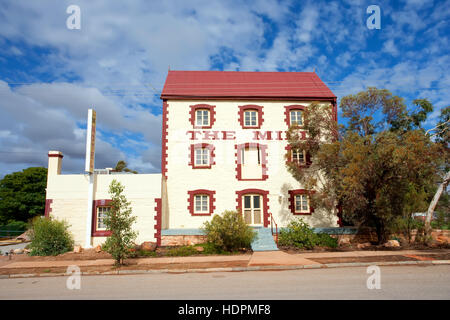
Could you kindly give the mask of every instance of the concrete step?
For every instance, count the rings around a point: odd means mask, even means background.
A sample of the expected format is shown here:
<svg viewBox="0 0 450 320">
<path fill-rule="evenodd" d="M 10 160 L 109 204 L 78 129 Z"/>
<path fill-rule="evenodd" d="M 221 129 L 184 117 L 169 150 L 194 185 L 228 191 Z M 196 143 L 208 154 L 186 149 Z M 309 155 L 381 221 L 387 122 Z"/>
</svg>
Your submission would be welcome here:
<svg viewBox="0 0 450 320">
<path fill-rule="evenodd" d="M 255 227 L 257 228 L 253 228 L 257 233 L 257 238 L 252 242 L 251 247 L 253 251 L 277 251 L 278 249 L 276 244 L 274 240 L 270 229 L 269 228 L 259 227 Z"/>
</svg>

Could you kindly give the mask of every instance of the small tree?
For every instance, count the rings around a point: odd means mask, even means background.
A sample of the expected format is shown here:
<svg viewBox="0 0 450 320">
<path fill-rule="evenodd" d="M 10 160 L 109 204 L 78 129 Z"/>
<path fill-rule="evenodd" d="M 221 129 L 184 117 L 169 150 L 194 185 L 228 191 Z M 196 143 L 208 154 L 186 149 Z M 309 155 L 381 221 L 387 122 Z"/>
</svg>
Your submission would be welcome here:
<svg viewBox="0 0 450 320">
<path fill-rule="evenodd" d="M 104 250 L 112 255 L 115 260 L 117 265 L 123 264 L 123 260 L 130 256 L 130 250 L 133 246 L 138 233 L 132 230 L 132 224 L 136 221 L 136 217 L 131 215 L 132 211 L 130 205 L 123 193 L 124 189 L 123 185 L 121 183 L 114 179 L 109 186 L 109 191 L 112 200 L 111 205 L 111 210 L 105 215 L 104 223 L 107 229 L 111 231 L 111 235 L 107 239 L 103 246 Z"/>
<path fill-rule="evenodd" d="M 216 214 L 210 222 L 205 222 L 203 228 L 207 238 L 207 242 L 212 243 L 213 245 L 226 251 L 231 251 L 238 250 L 242 248 L 249 248 L 256 235 L 256 234 L 245 222 L 241 214 L 235 211 L 225 211 L 221 216 Z"/>
</svg>

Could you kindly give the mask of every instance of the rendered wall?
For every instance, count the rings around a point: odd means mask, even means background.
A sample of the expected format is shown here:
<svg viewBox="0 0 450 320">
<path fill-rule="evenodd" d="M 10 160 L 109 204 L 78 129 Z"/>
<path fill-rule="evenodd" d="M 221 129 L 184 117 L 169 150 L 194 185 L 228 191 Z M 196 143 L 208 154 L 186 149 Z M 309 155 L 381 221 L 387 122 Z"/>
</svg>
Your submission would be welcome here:
<svg viewBox="0 0 450 320">
<path fill-rule="evenodd" d="M 199 228 L 205 220 L 210 220 L 212 216 L 192 216 L 188 210 L 188 190 L 205 189 L 215 191 L 215 210 L 213 214 L 236 208 L 237 204 L 237 197 L 236 192 L 245 189 L 260 189 L 269 191 L 268 198 L 269 209 L 279 226 L 285 226 L 294 217 L 289 208 L 289 197 L 288 190 L 302 189 L 301 185 L 290 175 L 285 166 L 285 159 L 287 140 L 274 140 L 276 134 L 272 134 L 272 140 L 254 140 L 254 131 L 283 131 L 283 139 L 288 126 L 285 120 L 285 106 L 292 105 L 299 105 L 308 106 L 310 102 L 288 101 L 192 101 L 170 100 L 166 103 L 167 109 L 166 113 L 167 123 L 162 125 L 167 127 L 167 155 L 166 164 L 168 208 L 170 217 L 165 226 L 170 229 L 177 228 Z M 236 145 L 251 142 L 267 145 L 267 170 L 268 178 L 264 181 L 239 181 L 236 177 Z M 215 148 L 215 165 L 210 169 L 195 169 L 189 165 L 190 153 L 190 144 L 205 143 L 213 144 Z M 215 121 L 211 129 L 194 129 L 189 119 L 190 106 L 205 103 L 215 106 Z M 239 106 L 248 104 L 263 106 L 263 123 L 260 129 L 242 129 L 239 120 Z M 335 213 L 330 213 L 317 210 L 310 215 L 301 216 L 313 227 L 336 227 L 338 219 Z M 188 131 L 219 131 L 218 140 L 211 136 L 207 139 L 191 140 L 192 136 Z M 223 140 L 222 131 L 236 131 L 236 140 Z"/>
<path fill-rule="evenodd" d="M 128 201 L 131 201 L 132 210 L 132 214 L 137 217 L 136 223 L 133 225 L 133 229 L 139 232 L 136 242 L 141 243 L 145 241 L 156 241 L 155 236 L 155 199 L 161 197 L 160 193 L 161 187 L 161 174 L 111 174 L 109 175 L 96 175 L 94 185 L 94 200 L 111 199 L 108 191 L 110 182 L 115 179 L 124 185 L 124 193 Z M 74 236 L 75 243 L 84 246 L 88 201 L 88 185 L 89 179 L 87 175 L 80 174 L 76 175 L 62 175 L 49 171 L 47 184 L 46 199 L 52 199 L 50 215 L 58 219 L 65 220 L 70 224 L 70 230 Z M 96 245 L 104 241 L 106 237 L 92 237 L 92 245 Z M 58 161 L 58 158 L 49 158 L 49 168 L 58 167 L 53 162 Z"/>
</svg>

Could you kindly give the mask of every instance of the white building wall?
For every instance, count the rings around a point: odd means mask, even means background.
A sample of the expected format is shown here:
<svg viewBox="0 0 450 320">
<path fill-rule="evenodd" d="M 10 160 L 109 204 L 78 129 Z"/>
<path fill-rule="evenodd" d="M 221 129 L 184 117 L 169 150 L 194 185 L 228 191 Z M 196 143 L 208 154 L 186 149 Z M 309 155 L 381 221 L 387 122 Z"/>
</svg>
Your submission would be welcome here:
<svg viewBox="0 0 450 320">
<path fill-rule="evenodd" d="M 226 210 L 235 210 L 237 205 L 236 192 L 245 189 L 260 189 L 269 191 L 269 211 L 274 217 L 279 226 L 285 226 L 294 216 L 289 209 L 289 197 L 288 190 L 302 189 L 301 185 L 294 179 L 285 167 L 286 140 L 263 140 L 257 141 L 253 139 L 255 130 L 266 131 L 283 131 L 283 139 L 288 128 L 285 122 L 285 106 L 297 104 L 308 106 L 310 102 L 287 101 L 194 101 L 168 100 L 167 163 L 167 186 L 169 209 L 168 229 L 179 228 L 199 228 L 205 221 L 210 220 L 213 216 L 191 216 L 188 210 L 188 190 L 205 189 L 215 191 L 215 203 L 216 208 L 213 214 L 220 213 Z M 249 142 L 255 142 L 267 145 L 267 169 L 268 179 L 264 181 L 238 181 L 236 177 L 236 152 L 235 145 Z M 197 143 L 207 143 L 215 145 L 215 165 L 210 169 L 194 169 L 188 164 L 190 159 L 190 145 Z M 190 106 L 205 103 L 215 106 L 215 122 L 211 129 L 193 129 L 190 119 Z M 239 106 L 248 104 L 263 106 L 263 123 L 260 129 L 242 129 L 238 117 Z M 336 227 L 338 219 L 336 215 L 316 210 L 311 216 L 300 216 L 313 227 Z M 193 131 L 236 131 L 236 140 L 222 140 L 222 133 L 219 134 L 220 140 L 190 140 L 191 135 L 186 132 Z M 272 133 L 272 139 L 276 139 L 276 134 Z"/>
</svg>

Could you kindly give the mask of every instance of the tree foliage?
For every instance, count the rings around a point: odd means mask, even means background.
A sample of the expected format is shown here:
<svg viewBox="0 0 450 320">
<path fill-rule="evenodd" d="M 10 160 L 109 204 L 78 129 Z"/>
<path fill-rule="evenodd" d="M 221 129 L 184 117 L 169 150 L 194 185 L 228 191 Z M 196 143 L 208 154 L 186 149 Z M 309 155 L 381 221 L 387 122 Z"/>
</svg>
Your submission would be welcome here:
<svg viewBox="0 0 450 320">
<path fill-rule="evenodd" d="M 340 106 L 344 117 L 348 119 L 347 124 L 336 131 L 337 125 L 332 116 L 331 106 L 314 103 L 304 111 L 304 122 L 305 140 L 296 128 L 289 128 L 288 139 L 292 147 L 305 149 L 313 160 L 307 168 L 292 163 L 288 163 L 288 169 L 307 190 L 317 190 L 309 195 L 314 206 L 333 211 L 338 205 L 342 208 L 345 219 L 361 226 L 366 225 L 375 227 L 380 242 L 384 242 L 396 217 L 425 210 L 431 191 L 435 185 L 443 158 L 442 147 L 438 144 L 434 143 L 421 127 L 428 113 L 432 111 L 432 105 L 426 100 L 414 100 L 415 110 L 408 110 L 402 98 L 394 96 L 387 90 L 370 88 L 365 91 L 342 98 Z"/>
<path fill-rule="evenodd" d="M 114 169 L 114 171 L 119 172 L 130 172 L 135 174 L 139 173 L 137 171 L 129 169 L 127 166 L 127 163 L 123 160 L 119 160 L 116 165 Z"/>
<path fill-rule="evenodd" d="M 43 167 L 31 167 L 21 171 L 5 175 L 0 182 L 0 225 L 12 221 L 27 221 L 35 216 L 44 214 L 45 208 L 45 203 L 47 176 L 47 169 Z"/>
<path fill-rule="evenodd" d="M 109 192 L 111 196 L 111 210 L 105 215 L 104 222 L 107 230 L 111 231 L 111 235 L 108 237 L 103 246 L 104 250 L 112 255 L 115 260 L 117 265 L 123 264 L 124 259 L 130 256 L 130 249 L 134 247 L 134 242 L 138 233 L 132 230 L 132 224 L 136 221 L 136 217 L 132 215 L 132 208 L 130 207 L 131 203 L 126 198 L 124 194 L 124 188 L 121 183 L 114 179 L 109 186 Z"/>
</svg>

